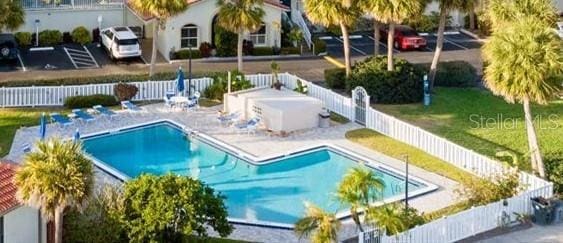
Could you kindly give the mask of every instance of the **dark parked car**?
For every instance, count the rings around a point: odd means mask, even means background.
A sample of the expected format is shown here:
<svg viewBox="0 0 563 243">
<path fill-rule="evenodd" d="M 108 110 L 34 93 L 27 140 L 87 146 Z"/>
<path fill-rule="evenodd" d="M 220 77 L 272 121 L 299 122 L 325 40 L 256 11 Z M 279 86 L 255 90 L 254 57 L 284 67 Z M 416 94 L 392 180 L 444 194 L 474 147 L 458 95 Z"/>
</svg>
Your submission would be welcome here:
<svg viewBox="0 0 563 243">
<path fill-rule="evenodd" d="M 408 26 L 402 25 L 396 25 L 395 28 L 394 40 L 393 44 L 395 49 L 402 50 L 418 49 L 422 49 L 426 47 L 427 43 L 426 39 L 418 34 L 415 30 Z M 383 28 L 385 29 L 380 30 L 381 36 L 384 39 L 386 39 L 388 35 L 388 27 Z"/>
<path fill-rule="evenodd" d="M 0 60 L 16 60 L 18 57 L 19 52 L 17 43 L 14 36 L 11 34 L 0 34 Z"/>
</svg>

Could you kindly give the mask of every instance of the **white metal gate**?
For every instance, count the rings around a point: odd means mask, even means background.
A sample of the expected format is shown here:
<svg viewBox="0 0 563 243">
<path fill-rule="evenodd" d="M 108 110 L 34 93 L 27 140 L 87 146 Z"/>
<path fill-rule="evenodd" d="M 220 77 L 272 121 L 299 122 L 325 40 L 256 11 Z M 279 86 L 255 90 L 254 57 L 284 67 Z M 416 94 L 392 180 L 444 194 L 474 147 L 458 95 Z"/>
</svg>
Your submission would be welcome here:
<svg viewBox="0 0 563 243">
<path fill-rule="evenodd" d="M 366 119 L 367 109 L 370 103 L 370 97 L 367 92 L 363 87 L 359 86 L 352 90 L 352 99 L 354 103 L 354 121 L 362 125 L 366 125 Z"/>
</svg>

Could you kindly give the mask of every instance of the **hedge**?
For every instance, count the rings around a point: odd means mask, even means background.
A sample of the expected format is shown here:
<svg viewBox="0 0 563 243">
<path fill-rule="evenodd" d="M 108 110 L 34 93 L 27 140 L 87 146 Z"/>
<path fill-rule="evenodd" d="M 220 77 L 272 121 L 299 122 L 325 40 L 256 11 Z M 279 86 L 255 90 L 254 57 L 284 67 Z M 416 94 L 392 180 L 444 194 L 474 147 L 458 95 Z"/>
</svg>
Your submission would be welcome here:
<svg viewBox="0 0 563 243">
<path fill-rule="evenodd" d="M 321 53 L 323 53 L 327 51 L 326 46 L 326 42 L 323 41 L 318 38 L 314 38 L 313 40 L 314 50 L 314 54 L 317 55 Z"/>
<path fill-rule="evenodd" d="M 14 36 L 19 46 L 23 47 L 30 46 L 31 44 L 32 38 L 32 34 L 29 32 L 18 32 L 14 34 Z"/>
<path fill-rule="evenodd" d="M 88 43 L 92 42 L 92 38 L 90 35 L 89 31 L 83 26 L 79 26 L 74 29 L 71 34 L 73 42 L 78 43 L 82 45 L 88 44 Z"/>
<path fill-rule="evenodd" d="M 395 71 L 387 71 L 387 56 L 377 56 L 368 58 L 361 62 L 356 63 L 353 68 L 352 73 L 347 80 L 347 90 L 349 91 L 358 86 L 364 87 L 370 96 L 373 103 L 388 104 L 399 104 L 416 103 L 421 101 L 423 96 L 423 81 L 424 70 L 402 59 L 395 59 Z"/>
<path fill-rule="evenodd" d="M 64 107 L 69 109 L 80 108 L 88 108 L 96 105 L 109 106 L 114 106 L 119 104 L 115 96 L 109 95 L 95 94 L 97 95 L 81 96 L 75 96 L 69 97 L 64 100 Z"/>
<path fill-rule="evenodd" d="M 252 55 L 255 56 L 269 56 L 274 55 L 274 51 L 272 47 L 254 47 L 253 52 L 252 50 Z"/>
<path fill-rule="evenodd" d="M 345 68 L 334 68 L 330 69 L 325 69 L 324 72 L 325 82 L 328 87 L 332 89 L 345 89 L 346 87 L 346 73 Z"/>
<path fill-rule="evenodd" d="M 193 49 L 195 50 L 181 50 L 174 53 L 174 59 L 189 59 L 190 53 L 190 51 L 192 55 L 192 59 L 199 59 L 202 57 L 201 54 L 200 50 L 199 50 Z"/>
<path fill-rule="evenodd" d="M 61 32 L 57 30 L 44 30 L 39 33 L 39 44 L 42 46 L 49 46 L 56 45 L 62 42 L 63 40 L 63 36 Z"/>
<path fill-rule="evenodd" d="M 0 81 L 0 87 L 10 87 L 35 86 L 49 86 L 72 85 L 97 84 L 102 83 L 132 82 L 137 82 L 150 80 L 148 74 L 125 74 L 123 75 L 108 75 L 88 77 L 77 77 L 59 78 L 51 79 L 29 80 L 25 80 L 19 81 L 15 80 L 11 81 Z M 172 80 L 176 78 L 176 72 L 166 72 L 164 73 L 157 73 L 153 76 L 152 80 Z M 197 77 L 201 77 L 201 75 Z"/>
<path fill-rule="evenodd" d="M 436 75 L 435 82 L 435 86 L 450 87 L 466 87 L 475 86 L 479 78 L 477 71 L 471 64 L 465 61 L 450 61 L 448 62 L 443 62 L 439 63 Z M 429 71 L 430 64 L 418 64 L 423 68 L 428 71 Z"/>
</svg>

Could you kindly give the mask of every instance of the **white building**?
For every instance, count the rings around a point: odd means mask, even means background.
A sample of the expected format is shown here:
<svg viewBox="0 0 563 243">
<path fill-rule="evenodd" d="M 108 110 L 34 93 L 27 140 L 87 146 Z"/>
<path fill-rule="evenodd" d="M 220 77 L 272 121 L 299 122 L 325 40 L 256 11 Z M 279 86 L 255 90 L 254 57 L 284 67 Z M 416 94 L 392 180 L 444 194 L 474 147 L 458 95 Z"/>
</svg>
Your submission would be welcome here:
<svg viewBox="0 0 563 243">
<path fill-rule="evenodd" d="M 43 243 L 47 242 L 47 231 L 49 231 L 47 228 L 51 229 L 53 227 L 48 227 L 44 220 L 42 220 L 41 215 L 38 210 L 28 207 L 20 205 L 16 199 L 16 188 L 13 182 L 13 178 L 17 165 L 10 162 L 0 162 L 0 243 Z M 52 234 L 54 232 L 50 230 Z"/>
<path fill-rule="evenodd" d="M 112 26 L 134 26 L 143 27 L 145 36 L 150 39 L 152 34 L 153 18 L 149 16 L 144 16 L 134 11 L 127 5 L 126 0 L 51 0 L 48 5 L 45 0 L 21 0 L 26 13 L 25 23 L 18 31 L 34 32 L 38 30 L 53 29 L 63 32 L 70 32 L 78 26 L 85 26 L 89 31 L 99 27 L 104 28 Z M 159 30 L 158 51 L 168 60 L 170 50 L 178 51 L 187 48 L 189 44 L 197 48 L 203 41 L 213 44 L 215 31 L 214 25 L 218 8 L 215 0 L 186 0 L 189 5 L 188 9 L 182 13 L 169 19 L 166 23 L 165 28 Z M 281 23 L 282 14 L 290 9 L 277 0 L 265 0 L 263 7 L 265 14 L 263 20 L 264 26 L 256 33 L 247 33 L 246 39 L 252 40 L 255 46 L 280 46 L 281 38 L 279 27 Z"/>
</svg>

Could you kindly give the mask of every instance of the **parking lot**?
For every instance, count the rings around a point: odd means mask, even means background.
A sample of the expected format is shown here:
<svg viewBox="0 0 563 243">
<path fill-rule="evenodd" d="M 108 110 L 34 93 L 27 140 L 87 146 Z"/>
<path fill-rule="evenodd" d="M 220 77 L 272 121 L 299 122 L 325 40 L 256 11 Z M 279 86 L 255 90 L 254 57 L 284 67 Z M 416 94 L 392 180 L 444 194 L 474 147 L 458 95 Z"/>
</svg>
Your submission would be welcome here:
<svg viewBox="0 0 563 243">
<path fill-rule="evenodd" d="M 448 51 L 464 50 L 479 49 L 482 45 L 481 41 L 459 32 L 449 32 L 445 34 L 445 38 L 443 50 L 447 52 Z M 356 33 L 350 36 L 350 42 L 351 56 L 355 57 L 360 56 L 368 56 L 373 55 L 374 51 L 375 43 L 373 36 L 373 33 Z M 327 44 L 327 51 L 331 56 L 338 57 L 343 57 L 343 41 L 341 37 L 331 36 L 323 36 L 321 37 Z M 413 50 L 401 51 L 394 48 L 394 53 L 399 53 L 410 52 L 414 53 L 421 52 L 434 52 L 437 44 L 437 37 L 434 33 L 422 36 L 427 40 L 427 46 L 419 50 Z M 387 53 L 387 47 L 385 39 L 380 41 L 379 40 L 380 48 L 380 53 L 384 54 Z"/>
<path fill-rule="evenodd" d="M 85 69 L 96 69 L 108 65 L 122 65 L 147 64 L 142 57 L 136 58 L 130 58 L 119 60 L 111 60 L 104 48 L 98 47 L 96 43 L 87 45 L 71 44 L 64 44 L 55 46 L 52 48 L 35 49 L 25 48 L 20 48 L 20 52 L 18 60 L 10 61 L 4 61 L 0 62 L 0 72 L 14 72 L 23 71 L 46 70 L 62 70 Z"/>
</svg>

